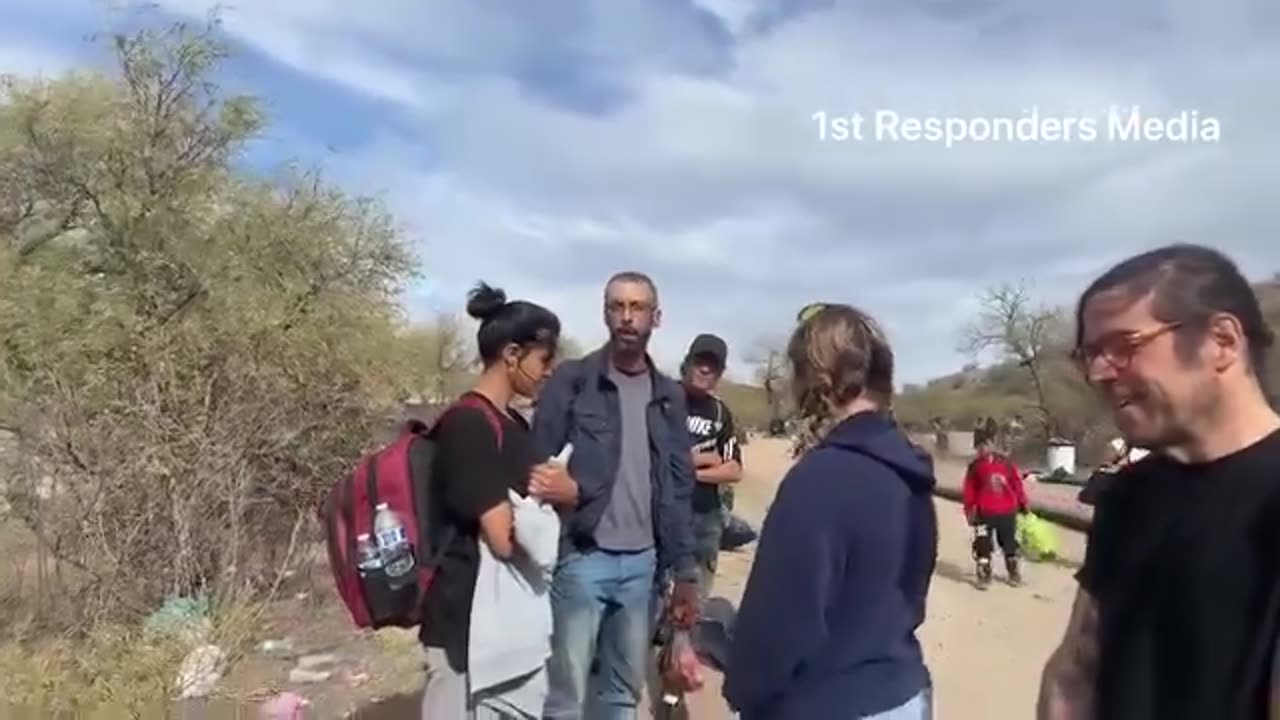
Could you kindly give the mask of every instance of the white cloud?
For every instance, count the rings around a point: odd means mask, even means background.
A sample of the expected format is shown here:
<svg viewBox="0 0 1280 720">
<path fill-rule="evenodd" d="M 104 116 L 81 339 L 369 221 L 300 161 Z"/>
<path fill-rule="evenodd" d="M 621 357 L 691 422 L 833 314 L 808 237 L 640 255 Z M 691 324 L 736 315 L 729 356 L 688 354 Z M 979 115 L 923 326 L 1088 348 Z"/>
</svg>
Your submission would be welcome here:
<svg viewBox="0 0 1280 720">
<path fill-rule="evenodd" d="M 1271 237 L 1280 215 L 1268 194 L 1280 175 L 1280 148 L 1272 130 L 1280 105 L 1274 79 L 1280 69 L 1280 13 L 1248 0 L 1224 0 L 1211 9 L 1198 0 L 1030 4 L 1015 0 L 949 4 L 878 1 L 817 4 L 764 32 L 760 23 L 782 17 L 798 0 L 698 0 L 682 10 L 679 3 L 626 0 L 519 5 L 487 0 L 418 3 L 276 0 L 229 7 L 223 14 L 226 30 L 283 64 L 395 106 L 402 112 L 364 152 L 338 160 L 337 172 L 358 188 L 382 190 L 421 242 L 431 279 L 416 301 L 456 309 L 467 286 L 480 277 L 550 305 L 564 316 L 571 333 L 589 342 L 602 339 L 599 294 L 606 276 L 625 267 L 649 270 L 660 283 L 668 322 L 655 338 L 658 354 L 673 364 L 693 333 L 713 329 L 743 351 L 760 336 L 785 331 L 798 305 L 815 298 L 853 301 L 881 315 L 899 347 L 903 380 L 915 380 L 956 367 L 956 333 L 984 285 L 1030 278 L 1051 302 L 1067 302 L 1101 267 L 1127 253 L 1177 238 L 1215 244 L 1238 256 L 1258 276 L 1280 269 L 1280 248 Z M 1193 109 L 1222 121 L 1221 143 L 970 143 L 951 148 L 929 143 L 821 142 L 811 116 L 815 111 L 1018 117 L 1025 111 L 1103 119 L 1109 106 L 1136 104 L 1157 115 Z M 206 0 L 161 0 L 168 10 L 204 16 Z M 569 110 L 566 97 L 599 111 Z"/>
</svg>

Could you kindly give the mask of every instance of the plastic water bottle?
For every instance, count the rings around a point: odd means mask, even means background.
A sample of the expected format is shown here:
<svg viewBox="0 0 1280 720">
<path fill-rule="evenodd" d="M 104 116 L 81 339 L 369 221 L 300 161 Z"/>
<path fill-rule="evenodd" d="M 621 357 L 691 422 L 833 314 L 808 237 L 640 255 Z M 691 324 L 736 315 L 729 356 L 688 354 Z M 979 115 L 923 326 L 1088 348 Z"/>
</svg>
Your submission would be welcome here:
<svg viewBox="0 0 1280 720">
<path fill-rule="evenodd" d="M 366 576 L 382 567 L 382 560 L 377 547 L 368 533 L 363 533 L 356 536 L 356 549 L 357 567 L 361 574 Z"/>
<path fill-rule="evenodd" d="M 406 529 L 402 522 L 386 503 L 380 503 L 375 507 L 374 527 L 377 549 L 390 585 L 394 590 L 415 581 L 413 573 L 415 564 Z"/>
</svg>

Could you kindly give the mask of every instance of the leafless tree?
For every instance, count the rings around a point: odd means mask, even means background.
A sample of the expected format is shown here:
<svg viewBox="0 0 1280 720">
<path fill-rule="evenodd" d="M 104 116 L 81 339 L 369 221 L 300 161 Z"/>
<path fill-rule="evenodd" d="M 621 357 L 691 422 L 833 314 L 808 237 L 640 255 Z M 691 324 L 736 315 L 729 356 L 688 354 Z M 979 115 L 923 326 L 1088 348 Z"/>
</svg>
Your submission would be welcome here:
<svg viewBox="0 0 1280 720">
<path fill-rule="evenodd" d="M 1036 405 L 1046 437 L 1059 435 L 1061 424 L 1051 404 L 1046 385 L 1046 368 L 1050 357 L 1058 348 L 1062 337 L 1063 319 L 1059 310 L 1034 302 L 1024 284 L 1005 284 L 986 290 L 981 298 L 980 315 L 963 330 L 960 346 L 961 351 L 974 356 L 992 349 L 1004 358 L 1015 362 L 1029 373 L 1036 399 Z"/>
<path fill-rule="evenodd" d="M 785 381 L 784 373 L 785 359 L 782 340 L 776 338 L 768 337 L 759 339 L 745 354 L 744 360 L 755 368 L 755 378 L 763 387 L 770 416 L 770 426 L 782 416 L 782 399 Z"/>
</svg>

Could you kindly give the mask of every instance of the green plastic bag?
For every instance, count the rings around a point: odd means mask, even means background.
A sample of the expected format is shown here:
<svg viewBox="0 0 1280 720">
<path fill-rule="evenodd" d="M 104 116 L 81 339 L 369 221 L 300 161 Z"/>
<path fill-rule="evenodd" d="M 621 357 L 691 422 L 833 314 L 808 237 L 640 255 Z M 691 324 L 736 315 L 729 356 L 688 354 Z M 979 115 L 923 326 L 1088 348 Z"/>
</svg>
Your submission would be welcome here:
<svg viewBox="0 0 1280 720">
<path fill-rule="evenodd" d="M 1058 547 L 1057 538 L 1052 525 L 1033 513 L 1028 512 L 1019 515 L 1017 519 L 1016 536 L 1025 557 L 1033 561 L 1039 561 L 1056 558 L 1058 554 Z"/>
</svg>

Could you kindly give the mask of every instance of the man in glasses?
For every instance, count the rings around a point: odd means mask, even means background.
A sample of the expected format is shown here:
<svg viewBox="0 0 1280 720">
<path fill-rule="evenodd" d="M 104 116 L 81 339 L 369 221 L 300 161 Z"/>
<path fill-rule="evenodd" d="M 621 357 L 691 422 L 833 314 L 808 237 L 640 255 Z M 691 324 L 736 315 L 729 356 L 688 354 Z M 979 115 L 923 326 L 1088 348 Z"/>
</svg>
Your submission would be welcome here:
<svg viewBox="0 0 1280 720">
<path fill-rule="evenodd" d="M 541 391 L 532 429 L 536 444 L 545 456 L 554 455 L 571 442 L 570 473 L 578 485 L 578 501 L 562 515 L 564 534 L 551 594 L 554 620 L 546 718 L 634 718 L 645 680 L 651 640 L 655 578 L 674 578 L 668 605 L 673 625 L 688 629 L 696 622 L 700 573 L 695 557 L 691 515 L 691 496 L 695 482 L 684 390 L 679 382 L 656 369 L 648 353 L 648 343 L 661 318 L 656 285 L 646 274 L 625 271 L 612 277 L 605 286 L 603 311 L 610 339 L 604 347 L 580 359 L 566 361 L 558 367 Z"/>
<path fill-rule="evenodd" d="M 1062 643 L 1045 665 L 1038 706 L 1040 720 L 1192 718 L 1266 719 L 1280 613 L 1280 418 L 1268 402 L 1262 380 L 1273 335 L 1264 322 L 1255 293 L 1231 260 L 1210 248 L 1177 244 L 1138 255 L 1109 270 L 1083 293 L 1077 309 L 1077 360 L 1086 378 L 1109 406 L 1126 443 L 1153 451 L 1146 459 L 1121 470 L 1112 486 L 1098 496 L 1077 595 Z"/>
</svg>

